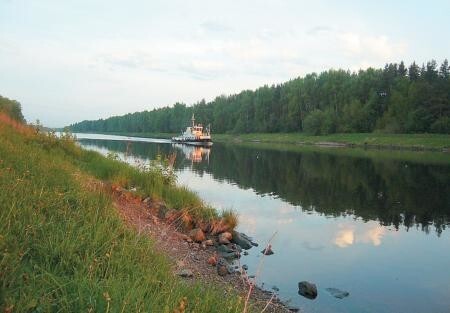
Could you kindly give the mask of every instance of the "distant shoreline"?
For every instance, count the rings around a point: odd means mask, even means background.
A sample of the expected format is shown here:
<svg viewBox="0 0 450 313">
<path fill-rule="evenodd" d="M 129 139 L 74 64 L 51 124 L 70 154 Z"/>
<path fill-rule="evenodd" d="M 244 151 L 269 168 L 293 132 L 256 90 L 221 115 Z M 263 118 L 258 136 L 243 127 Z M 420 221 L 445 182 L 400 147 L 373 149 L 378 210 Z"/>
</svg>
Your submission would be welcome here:
<svg viewBox="0 0 450 313">
<path fill-rule="evenodd" d="M 353 133 L 337 134 L 318 136 L 307 135 L 302 133 L 250 133 L 241 135 L 227 134 L 213 134 L 213 141 L 223 143 L 271 143 L 291 145 L 308 145 L 335 148 L 356 148 L 354 147 L 372 149 L 395 150 L 421 151 L 450 152 L 450 135 L 440 134 L 397 134 L 375 133 Z M 145 133 L 111 132 L 85 132 L 98 134 L 130 136 L 135 137 L 168 139 L 177 134 L 167 133 Z"/>
</svg>

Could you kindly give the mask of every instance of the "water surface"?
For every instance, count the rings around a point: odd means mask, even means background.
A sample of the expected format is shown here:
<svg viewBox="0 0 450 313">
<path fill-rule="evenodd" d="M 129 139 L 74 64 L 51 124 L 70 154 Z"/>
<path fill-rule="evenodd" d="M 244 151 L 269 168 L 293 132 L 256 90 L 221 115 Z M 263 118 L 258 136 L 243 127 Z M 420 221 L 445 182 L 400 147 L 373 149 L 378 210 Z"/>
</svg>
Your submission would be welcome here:
<svg viewBox="0 0 450 313">
<path fill-rule="evenodd" d="M 322 149 L 302 147 L 263 145 L 228 145 L 216 144 L 210 149 L 171 144 L 168 140 L 135 138 L 116 136 L 78 134 L 80 145 L 103 153 L 116 152 L 129 162 L 153 160 L 159 154 L 166 155 L 177 152 L 175 167 L 179 183 L 187 186 L 217 208 L 234 208 L 239 214 L 239 230 L 251 236 L 263 246 L 275 232 L 273 244 L 275 254 L 265 258 L 259 284 L 268 289 L 278 286 L 280 297 L 307 312 L 387 312 L 450 312 L 450 233 L 448 229 L 450 218 L 450 158 L 447 154 L 382 151 L 367 151 L 355 149 Z M 297 283 L 304 280 L 310 281 L 318 285 L 319 295 L 314 301 L 298 295 Z M 249 266 L 250 274 L 254 273 L 261 259 L 260 248 L 254 248 L 240 261 Z M 350 292 L 350 297 L 336 300 L 326 290 L 329 286 Z"/>
</svg>

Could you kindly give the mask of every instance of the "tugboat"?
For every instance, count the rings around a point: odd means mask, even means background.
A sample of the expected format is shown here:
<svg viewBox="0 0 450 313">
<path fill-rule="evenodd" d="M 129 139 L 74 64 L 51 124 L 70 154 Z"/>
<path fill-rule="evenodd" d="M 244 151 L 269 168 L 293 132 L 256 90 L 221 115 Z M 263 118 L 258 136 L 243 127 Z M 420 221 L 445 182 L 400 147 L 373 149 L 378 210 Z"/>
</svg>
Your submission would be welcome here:
<svg viewBox="0 0 450 313">
<path fill-rule="evenodd" d="M 202 146 L 211 146 L 213 143 L 211 139 L 211 134 L 209 126 L 205 128 L 200 124 L 195 125 L 195 118 L 193 113 L 191 121 L 193 125 L 187 127 L 185 131 L 181 133 L 181 135 L 176 137 L 172 137 L 172 141 L 186 144 Z"/>
</svg>

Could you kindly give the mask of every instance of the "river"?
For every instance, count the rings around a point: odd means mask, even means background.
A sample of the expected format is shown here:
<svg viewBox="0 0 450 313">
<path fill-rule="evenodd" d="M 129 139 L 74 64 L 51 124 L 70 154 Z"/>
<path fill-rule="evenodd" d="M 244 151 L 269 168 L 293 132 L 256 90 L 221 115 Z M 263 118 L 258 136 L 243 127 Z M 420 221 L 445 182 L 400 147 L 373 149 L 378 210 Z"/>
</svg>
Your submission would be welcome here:
<svg viewBox="0 0 450 313">
<path fill-rule="evenodd" d="M 269 290 L 277 286 L 280 298 L 308 313 L 421 312 L 450 313 L 450 173 L 450 155 L 441 153 L 385 151 L 339 148 L 319 148 L 296 146 L 281 146 L 265 144 L 216 144 L 210 149 L 171 144 L 168 140 L 135 138 L 92 134 L 77 134 L 78 140 L 83 147 L 104 153 L 115 152 L 132 164 L 135 160 L 147 161 L 176 152 L 175 166 L 178 183 L 187 186 L 207 202 L 219 209 L 233 208 L 239 215 L 239 230 L 253 237 L 260 247 L 249 250 L 249 255 L 242 257 L 241 264 L 248 264 L 250 275 L 255 273 L 261 258 L 260 248 L 275 234 L 272 245 L 275 254 L 265 258 L 258 284 Z M 298 294 L 298 282 L 306 280 L 315 283 L 318 289 L 318 297 L 312 301 Z M 327 290 L 331 286 L 351 293 L 347 298 L 336 299 Z"/>
</svg>

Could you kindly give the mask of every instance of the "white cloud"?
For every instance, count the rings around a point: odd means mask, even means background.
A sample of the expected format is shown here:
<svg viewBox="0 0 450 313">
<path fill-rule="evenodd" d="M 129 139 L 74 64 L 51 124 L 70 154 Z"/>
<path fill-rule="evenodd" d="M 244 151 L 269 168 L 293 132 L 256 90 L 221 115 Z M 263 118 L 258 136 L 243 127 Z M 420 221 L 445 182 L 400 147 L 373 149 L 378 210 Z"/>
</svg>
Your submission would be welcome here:
<svg viewBox="0 0 450 313">
<path fill-rule="evenodd" d="M 336 34 L 341 46 L 348 55 L 352 57 L 360 57 L 362 56 L 366 59 L 383 60 L 387 62 L 393 58 L 400 58 L 406 52 L 406 44 L 402 42 L 398 43 L 392 42 L 386 35 L 379 35 L 375 36 L 350 32 Z"/>
</svg>

